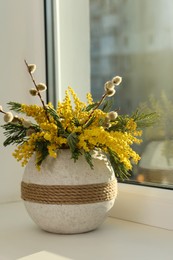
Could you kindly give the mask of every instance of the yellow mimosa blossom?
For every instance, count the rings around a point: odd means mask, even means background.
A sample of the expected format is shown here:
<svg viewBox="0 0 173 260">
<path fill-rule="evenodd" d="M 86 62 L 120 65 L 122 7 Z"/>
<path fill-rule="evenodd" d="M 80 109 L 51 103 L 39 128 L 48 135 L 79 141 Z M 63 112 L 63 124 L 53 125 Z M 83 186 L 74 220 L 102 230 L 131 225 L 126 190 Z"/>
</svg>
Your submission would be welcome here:
<svg viewBox="0 0 173 260">
<path fill-rule="evenodd" d="M 62 119 L 62 124 L 65 129 L 69 129 L 71 130 L 73 115 L 73 111 L 71 102 L 70 95 L 67 89 L 65 92 L 65 98 L 63 102 L 59 102 L 58 104 L 57 113 Z"/>
<path fill-rule="evenodd" d="M 105 131 L 103 127 L 94 127 L 91 129 L 86 129 L 79 137 L 79 148 L 83 148 L 86 151 L 92 150 L 95 147 L 101 148 L 107 151 L 110 149 L 114 152 L 115 152 L 117 156 L 120 160 L 126 167 L 129 171 L 132 167 L 130 160 L 133 159 L 136 164 L 139 159 L 140 159 L 139 155 L 134 152 L 130 146 L 133 142 L 138 142 L 136 138 L 129 133 L 117 132 L 109 132 Z"/>
<path fill-rule="evenodd" d="M 48 151 L 50 156 L 54 158 L 58 157 L 57 156 L 57 152 L 56 154 L 57 147 L 56 144 L 50 144 L 52 145 L 48 145 Z"/>
<path fill-rule="evenodd" d="M 87 93 L 87 100 L 88 104 L 91 104 L 89 105 L 93 104 L 93 98 L 91 94 L 92 93 Z"/>
<path fill-rule="evenodd" d="M 86 105 L 84 102 L 80 101 L 80 100 L 77 96 L 73 89 L 70 87 L 68 87 L 68 89 L 73 98 L 75 106 L 74 108 L 74 112 L 80 112 L 84 107 L 85 109 Z"/>
<path fill-rule="evenodd" d="M 39 139 L 43 137 L 43 133 L 39 132 L 37 133 L 35 133 L 31 134 L 30 138 L 25 142 L 17 147 L 13 153 L 13 156 L 18 160 L 16 161 L 21 161 L 22 166 L 25 166 L 28 162 L 28 161 L 34 152 L 35 150 L 35 142 Z"/>
<path fill-rule="evenodd" d="M 134 119 L 130 118 L 127 123 L 126 126 L 126 128 L 132 131 L 136 130 L 137 126 L 136 121 L 135 123 Z"/>
<path fill-rule="evenodd" d="M 43 123 L 41 122 L 46 122 L 47 120 L 47 119 L 46 113 L 43 107 L 40 107 L 36 105 L 28 105 L 22 104 L 21 107 L 21 111 L 25 113 L 26 115 L 34 118 L 38 124 Z"/>
</svg>

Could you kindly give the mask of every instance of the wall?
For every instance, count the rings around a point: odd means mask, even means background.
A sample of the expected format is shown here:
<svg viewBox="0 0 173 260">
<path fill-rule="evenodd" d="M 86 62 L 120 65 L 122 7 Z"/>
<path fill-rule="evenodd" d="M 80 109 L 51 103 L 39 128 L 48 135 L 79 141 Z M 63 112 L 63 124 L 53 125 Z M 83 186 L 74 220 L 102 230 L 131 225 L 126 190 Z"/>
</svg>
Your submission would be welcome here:
<svg viewBox="0 0 173 260">
<path fill-rule="evenodd" d="M 6 111 L 8 109 L 6 103 L 10 101 L 15 101 L 23 103 L 27 103 L 38 102 L 37 98 L 29 96 L 28 91 L 32 84 L 26 69 L 24 62 L 24 58 L 30 63 L 36 63 L 38 68 L 35 75 L 38 81 L 44 82 L 45 78 L 45 60 L 44 37 L 43 0 L 14 0 L 7 0 L 5 1 L 0 1 L 0 33 L 1 37 L 0 54 L 0 103 Z M 8 148 L 4 148 L 3 145 L 4 137 L 0 128 L 0 150 L 1 148 L 0 157 L 0 179 L 1 177 L 0 186 L 0 203 L 18 200 L 20 197 L 20 186 L 23 170 L 24 170 L 20 165 L 11 155 L 13 150 L 12 147 Z M 3 119 L 0 114 L 0 125 L 3 125 Z"/>
</svg>

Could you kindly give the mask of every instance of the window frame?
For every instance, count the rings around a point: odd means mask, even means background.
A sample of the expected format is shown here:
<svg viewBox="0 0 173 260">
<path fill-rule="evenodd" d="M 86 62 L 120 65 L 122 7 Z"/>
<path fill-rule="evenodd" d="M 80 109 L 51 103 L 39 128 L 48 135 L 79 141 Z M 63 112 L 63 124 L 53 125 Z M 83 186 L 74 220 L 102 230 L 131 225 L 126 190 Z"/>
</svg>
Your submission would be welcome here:
<svg viewBox="0 0 173 260">
<path fill-rule="evenodd" d="M 55 0 L 50 3 L 53 4 L 53 14 L 54 16 L 52 25 L 53 39 L 54 42 L 48 47 L 53 48 L 54 62 L 54 84 L 55 88 L 53 92 L 56 97 L 55 101 L 57 104 L 57 100 L 62 98 L 62 94 L 70 82 L 77 94 L 79 90 L 79 97 L 85 100 L 85 93 L 90 91 L 90 57 L 89 52 L 90 48 L 89 25 L 89 0 L 82 1 L 80 0 L 72 1 L 74 0 Z M 167 189 L 138 185 L 123 183 L 118 183 L 118 195 L 113 208 L 111 211 L 110 216 L 122 219 L 167 229 L 173 230 L 173 191 Z M 73 64 L 77 61 L 79 70 L 81 66 L 83 70 L 83 75 L 79 75 L 78 69 L 74 70 L 75 69 L 67 65 L 67 60 L 69 64 Z M 67 44 L 68 35 L 70 35 L 70 43 Z M 80 90 L 76 85 L 83 87 L 81 92 Z M 84 39 L 86 41 L 80 41 L 80 38 Z M 75 53 L 75 62 L 74 59 L 74 51 Z M 46 66 L 50 66 L 48 62 Z M 45 0 L 46 3 L 50 1 Z M 82 42 L 86 43 L 82 45 Z"/>
</svg>

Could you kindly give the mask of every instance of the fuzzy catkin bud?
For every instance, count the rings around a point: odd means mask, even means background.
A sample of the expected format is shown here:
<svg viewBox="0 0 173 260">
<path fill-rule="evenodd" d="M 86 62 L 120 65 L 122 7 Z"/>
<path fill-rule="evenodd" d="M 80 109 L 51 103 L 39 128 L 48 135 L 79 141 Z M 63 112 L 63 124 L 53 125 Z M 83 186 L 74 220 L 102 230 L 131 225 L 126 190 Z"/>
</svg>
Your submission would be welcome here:
<svg viewBox="0 0 173 260">
<path fill-rule="evenodd" d="M 104 85 L 105 92 L 106 91 L 114 89 L 114 85 L 111 81 L 107 81 Z"/>
<path fill-rule="evenodd" d="M 110 89 L 106 91 L 107 96 L 109 97 L 113 96 L 116 92 L 116 90 L 114 89 Z"/>
<path fill-rule="evenodd" d="M 0 111 L 3 111 L 3 108 L 0 104 Z"/>
<path fill-rule="evenodd" d="M 109 121 L 113 121 L 118 117 L 118 113 L 114 111 L 112 111 L 108 113 L 108 118 L 111 120 Z"/>
<path fill-rule="evenodd" d="M 40 91 L 44 91 L 48 88 L 47 87 L 45 84 L 41 83 L 40 82 L 37 86 L 37 90 Z"/>
<path fill-rule="evenodd" d="M 29 128 L 31 126 L 31 122 L 26 120 L 23 120 L 22 124 L 25 128 Z"/>
<path fill-rule="evenodd" d="M 122 81 L 122 77 L 118 76 L 117 76 L 112 79 L 112 83 L 116 86 L 118 86 Z"/>
<path fill-rule="evenodd" d="M 107 115 L 105 118 L 105 123 L 109 123 L 110 121 L 109 117 Z"/>
<path fill-rule="evenodd" d="M 34 64 L 29 64 L 28 67 L 28 69 L 30 73 L 34 73 L 36 69 L 36 65 Z"/>
<path fill-rule="evenodd" d="M 110 126 L 110 120 L 108 116 L 106 116 L 104 121 L 103 126 L 107 128 Z"/>
<path fill-rule="evenodd" d="M 36 89 L 32 88 L 29 90 L 29 92 L 32 96 L 36 96 L 38 93 Z"/>
<path fill-rule="evenodd" d="M 13 114 L 10 112 L 6 112 L 6 114 L 4 116 L 4 121 L 7 123 L 11 122 L 13 119 Z"/>
</svg>

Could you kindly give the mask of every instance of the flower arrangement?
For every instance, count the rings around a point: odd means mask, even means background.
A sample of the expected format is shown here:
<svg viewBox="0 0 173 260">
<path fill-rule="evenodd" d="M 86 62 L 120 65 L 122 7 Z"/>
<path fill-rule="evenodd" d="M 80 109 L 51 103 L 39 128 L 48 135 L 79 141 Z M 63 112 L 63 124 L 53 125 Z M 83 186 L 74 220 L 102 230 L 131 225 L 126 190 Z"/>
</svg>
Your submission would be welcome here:
<svg viewBox="0 0 173 260">
<path fill-rule="evenodd" d="M 147 113 L 137 110 L 131 116 L 127 115 L 119 115 L 117 111 L 110 111 L 110 97 L 116 93 L 116 88 L 120 85 L 122 78 L 117 76 L 104 84 L 104 92 L 99 102 L 94 102 L 90 93 L 87 94 L 87 103 L 80 101 L 73 89 L 70 86 L 66 91 L 64 101 L 58 102 L 57 109 L 50 103 L 46 104 L 42 98 L 41 93 L 47 89 L 46 85 L 42 83 L 37 84 L 33 75 L 37 65 L 29 64 L 25 61 L 26 66 L 34 86 L 29 91 L 32 96 L 38 96 L 41 102 L 41 106 L 35 105 L 29 105 L 12 102 L 8 103 L 10 110 L 20 114 L 24 114 L 27 118 L 17 116 L 10 112 L 6 112 L 0 105 L 0 111 L 4 116 L 5 123 L 2 127 L 6 138 L 4 142 L 4 146 L 15 144 L 17 147 L 12 155 L 24 166 L 27 164 L 31 156 L 36 152 L 36 166 L 39 170 L 43 161 L 48 155 L 56 159 L 61 149 L 70 149 L 72 157 L 75 162 L 82 154 L 92 169 L 93 167 L 92 159 L 93 157 L 93 152 L 102 152 L 110 162 L 114 170 L 116 176 L 125 179 L 129 174 L 129 170 L 131 170 L 133 162 L 136 163 L 140 160 L 140 156 L 132 149 L 132 144 L 141 144 L 142 127 L 151 125 L 155 120 L 155 113 Z M 33 121 L 28 120 L 28 117 L 34 118 Z"/>
</svg>

